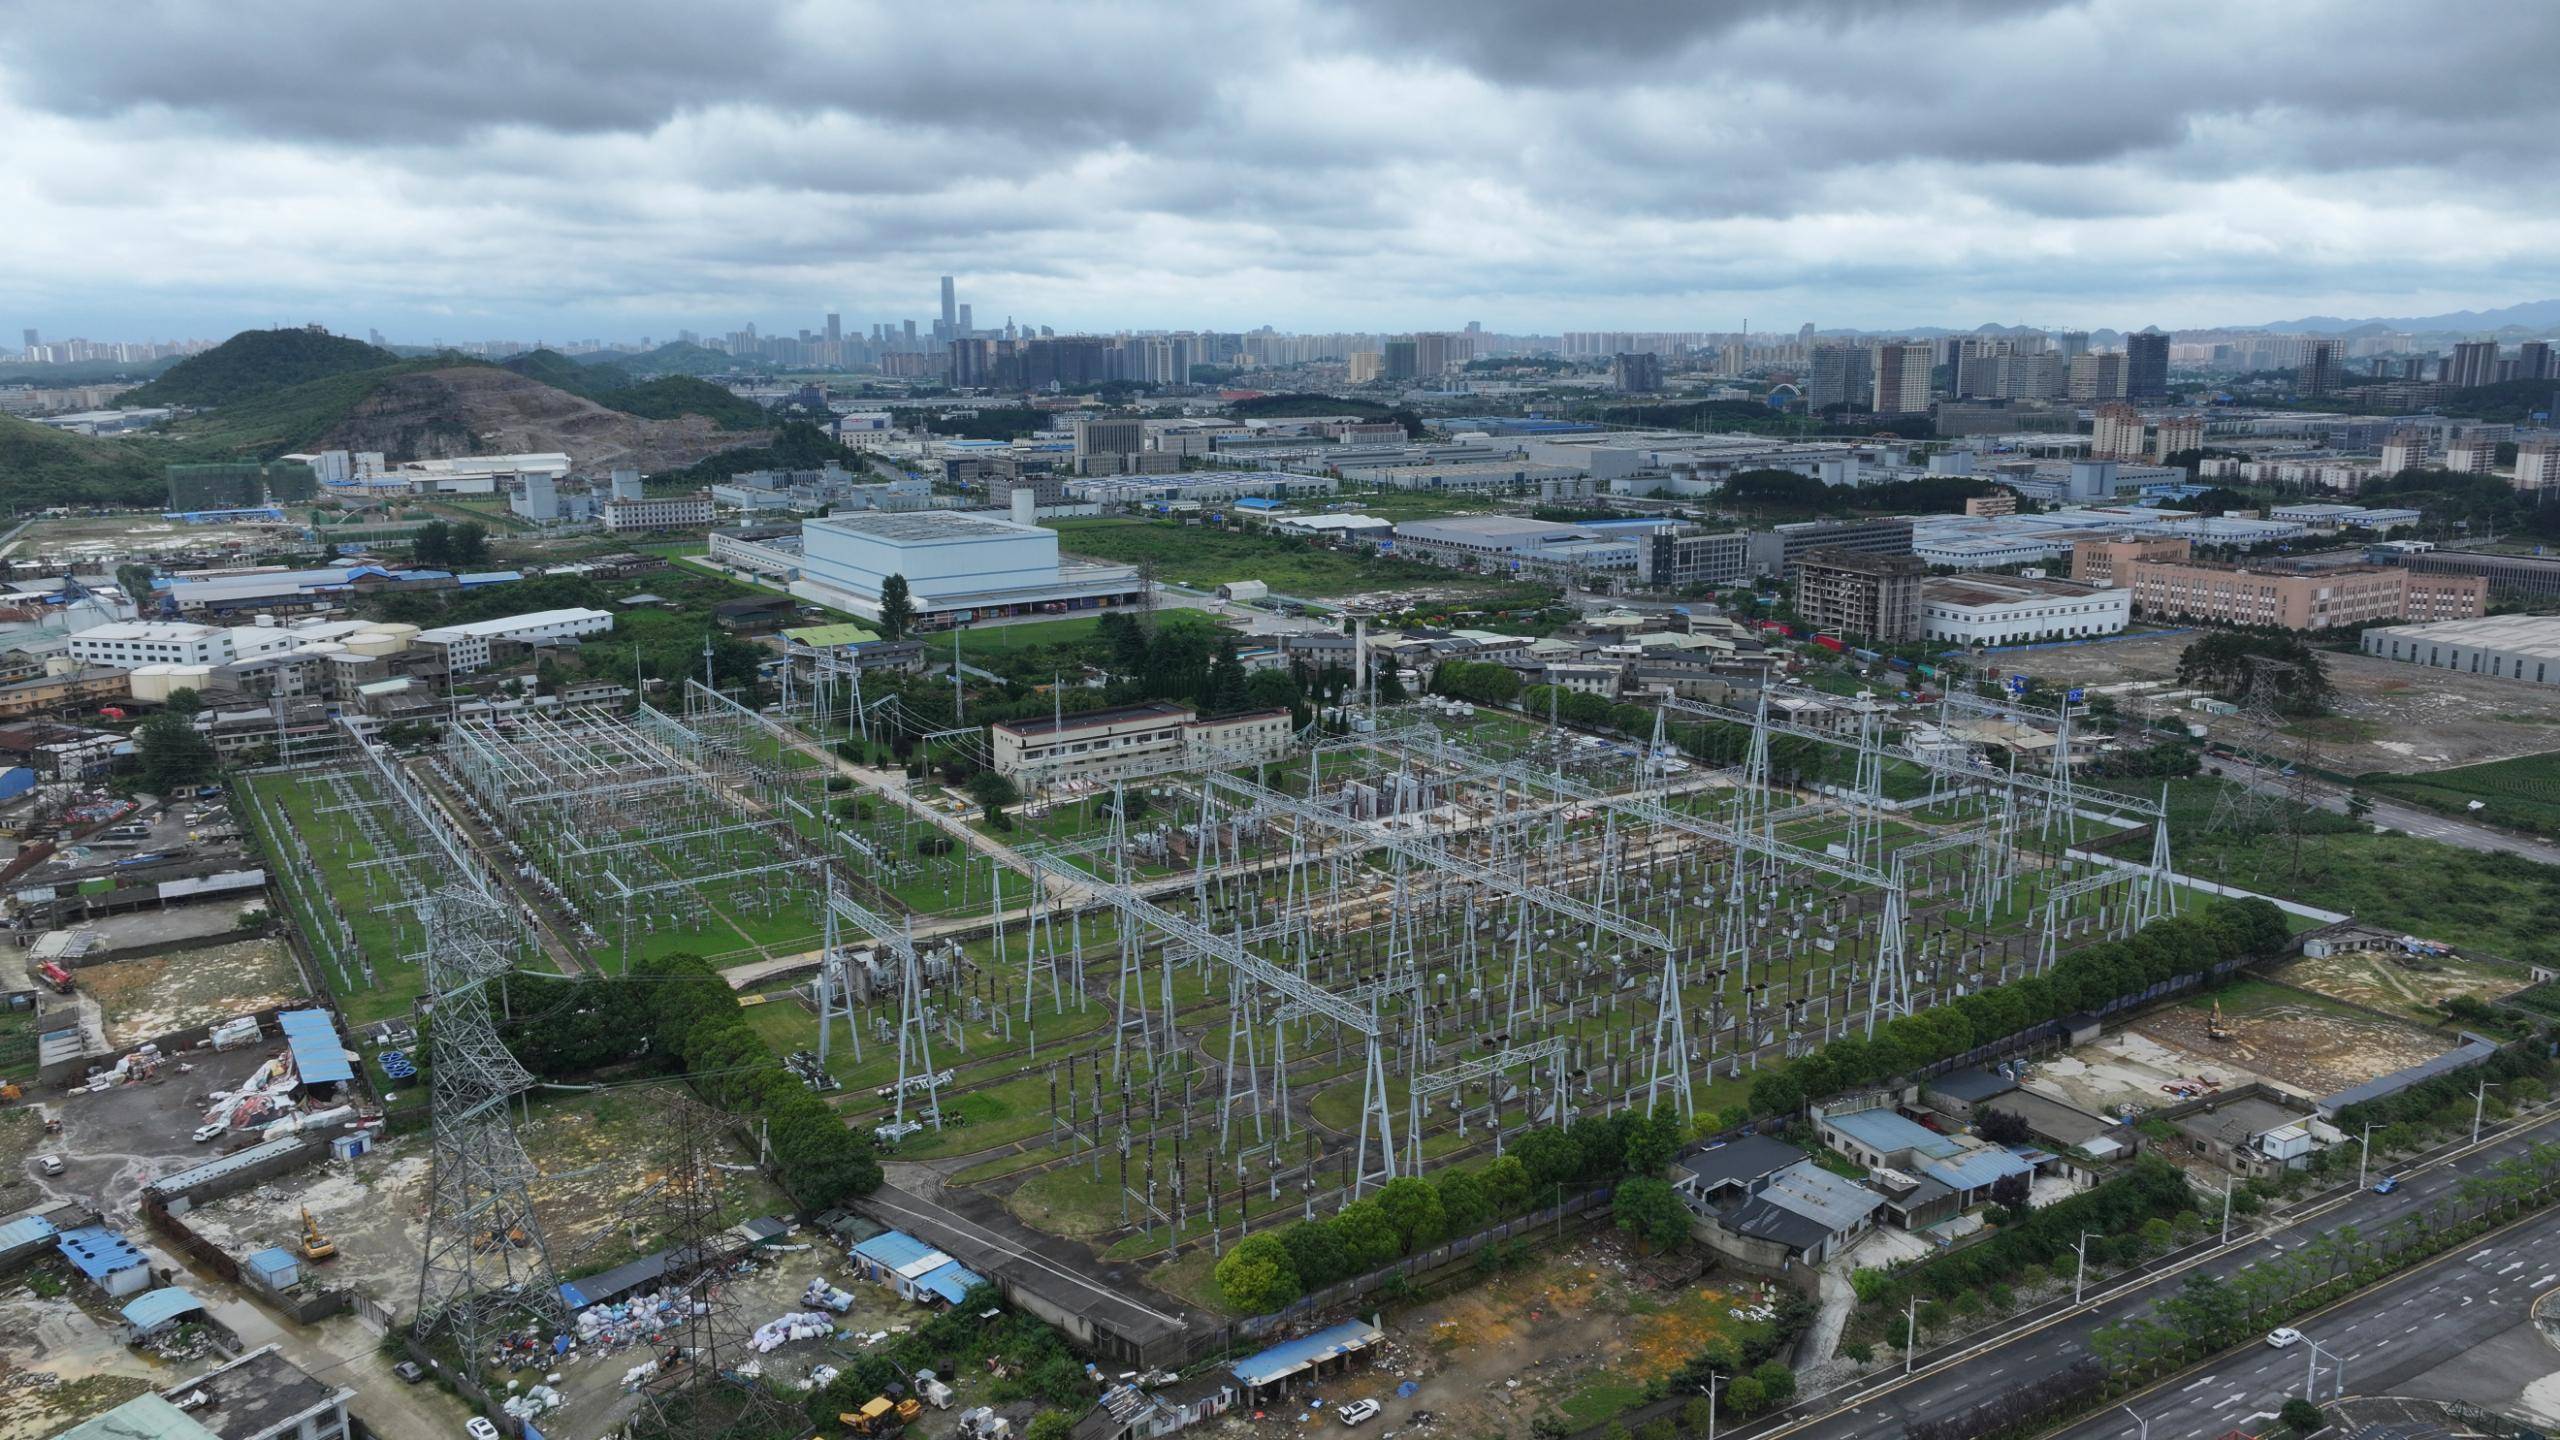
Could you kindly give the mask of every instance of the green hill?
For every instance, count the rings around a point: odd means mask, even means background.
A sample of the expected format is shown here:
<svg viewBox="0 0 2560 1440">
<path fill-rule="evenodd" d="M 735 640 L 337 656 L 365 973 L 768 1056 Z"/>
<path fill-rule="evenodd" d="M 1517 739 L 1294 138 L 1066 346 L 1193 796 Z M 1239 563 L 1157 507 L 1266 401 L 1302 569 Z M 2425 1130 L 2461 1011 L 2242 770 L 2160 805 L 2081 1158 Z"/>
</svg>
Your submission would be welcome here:
<svg viewBox="0 0 2560 1440">
<path fill-rule="evenodd" d="M 725 430 L 765 429 L 773 420 L 762 407 L 719 386 L 687 374 L 671 374 L 642 379 L 619 363 L 583 364 L 547 349 L 539 349 L 501 361 L 503 368 L 626 413 L 653 419 L 670 419 L 683 414 L 701 415 Z"/>
<path fill-rule="evenodd" d="M 676 341 L 633 355 L 610 352 L 598 352 L 571 362 L 585 367 L 614 366 L 637 378 L 647 378 L 675 374 L 698 376 L 771 368 L 757 362 L 741 362 L 728 354 L 688 342 Z"/>
<path fill-rule="evenodd" d="M 180 362 L 154 380 L 118 398 L 119 405 L 213 408 L 318 380 L 375 369 L 397 363 L 395 355 L 370 345 L 307 328 L 241 332 L 215 348 Z"/>
<path fill-rule="evenodd" d="M 0 416 L 0 501 L 12 512 L 57 505 L 138 505 L 158 507 L 167 495 L 162 468 L 168 460 L 183 458 L 165 443 L 149 439 L 107 439 L 69 434 L 12 417 Z"/>
<path fill-rule="evenodd" d="M 408 374 L 452 368 L 460 362 L 443 357 L 394 362 L 326 376 L 251 394 L 215 408 L 176 419 L 160 427 L 189 448 L 211 458 L 267 460 L 291 451 L 310 448 L 390 379 Z"/>
</svg>

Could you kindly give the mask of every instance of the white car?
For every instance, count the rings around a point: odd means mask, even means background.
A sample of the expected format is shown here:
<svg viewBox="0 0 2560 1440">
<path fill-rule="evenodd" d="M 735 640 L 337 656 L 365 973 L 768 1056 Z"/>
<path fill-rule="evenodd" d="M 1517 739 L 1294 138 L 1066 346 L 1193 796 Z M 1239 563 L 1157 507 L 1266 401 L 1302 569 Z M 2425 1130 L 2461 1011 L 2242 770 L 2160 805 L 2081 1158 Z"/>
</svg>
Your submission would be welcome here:
<svg viewBox="0 0 2560 1440">
<path fill-rule="evenodd" d="M 59 1154 L 45 1154 L 37 1157 L 37 1163 L 42 1173 L 48 1176 L 58 1176 L 65 1172 L 65 1161 Z"/>
<path fill-rule="evenodd" d="M 501 1440 L 500 1433 L 495 1424 L 485 1417 L 474 1415 L 466 1421 L 466 1432 L 471 1440 Z"/>
<path fill-rule="evenodd" d="M 2287 1349 L 2301 1342 L 2305 1337 L 2296 1329 L 2289 1327 L 2280 1327 L 2267 1334 L 2266 1343 L 2272 1348 Z"/>
<path fill-rule="evenodd" d="M 193 1142 L 200 1144 L 218 1139 L 227 1132 L 228 1127 L 226 1123 L 216 1122 L 201 1126 L 193 1132 Z"/>
<path fill-rule="evenodd" d="M 1344 1426 L 1357 1426 L 1377 1416 L 1383 1407 L 1376 1399 L 1361 1399 L 1340 1407 L 1337 1413 Z"/>
</svg>

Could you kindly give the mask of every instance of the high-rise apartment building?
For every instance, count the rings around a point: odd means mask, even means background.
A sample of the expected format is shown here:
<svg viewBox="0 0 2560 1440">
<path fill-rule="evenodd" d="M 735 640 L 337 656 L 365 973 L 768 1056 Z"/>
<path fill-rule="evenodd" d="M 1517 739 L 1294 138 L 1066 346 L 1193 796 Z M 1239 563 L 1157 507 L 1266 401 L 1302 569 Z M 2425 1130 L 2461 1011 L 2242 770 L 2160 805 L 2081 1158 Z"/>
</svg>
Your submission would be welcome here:
<svg viewBox="0 0 2560 1440">
<path fill-rule="evenodd" d="M 2201 415 L 2163 416 L 2157 423 L 2152 455 L 2157 462 L 2167 464 L 2173 456 L 2203 449 L 2207 424 Z"/>
<path fill-rule="evenodd" d="M 2165 333 L 2143 332 L 2126 335 L 2123 396 L 2134 401 L 2167 399 L 2169 390 L 2167 377 L 2169 338 Z"/>
<path fill-rule="evenodd" d="M 2335 342 L 2323 339 L 2310 342 L 2305 348 L 2303 361 L 2297 372 L 2297 391 L 2304 396 L 2319 396 L 2331 393 L 2337 386 L 2339 377 L 2338 348 Z"/>
<path fill-rule="evenodd" d="M 1873 357 L 1874 379 L 1872 408 L 1878 415 L 1926 413 L 1930 403 L 1934 347 L 1925 342 L 1890 342 L 1878 347 Z"/>
<path fill-rule="evenodd" d="M 2068 379 L 2068 398 L 2074 401 L 2100 401 L 2127 397 L 2125 357 L 2121 352 L 2088 352 L 2074 358 L 2070 363 Z"/>
<path fill-rule="evenodd" d="M 1921 638 L 1922 588 L 1930 567 L 1917 557 L 1872 555 L 1821 549 L 1805 556 L 1798 575 L 1797 612 L 1807 625 L 1882 642 L 1899 642 Z"/>
<path fill-rule="evenodd" d="M 2100 404 L 2094 412 L 2091 457 L 2098 460 L 2130 460 L 2142 458 L 2145 448 L 2145 422 L 2141 412 L 2131 405 L 2123 402 Z"/>
<path fill-rule="evenodd" d="M 1473 338 L 1463 333 L 1421 332 L 1415 335 L 1417 374 L 1424 378 L 1435 377 L 1462 367 L 1473 358 Z"/>
<path fill-rule="evenodd" d="M 2064 331 L 2057 338 L 2058 352 L 2065 362 L 2087 352 L 2090 345 L 2090 333 L 2079 331 Z"/>
<path fill-rule="evenodd" d="M 2427 431 L 2410 428 L 2395 431 L 2385 437 L 2380 448 L 2380 473 L 2386 478 L 2395 476 L 2407 470 L 2421 468 L 2427 465 L 2430 443 Z"/>
<path fill-rule="evenodd" d="M 2492 383 L 2495 377 L 2499 347 L 2495 341 L 2459 342 L 2445 363 L 2442 378 L 2444 383 L 2457 387 L 2473 387 Z"/>
<path fill-rule="evenodd" d="M 1353 350 L 1346 356 L 1346 376 L 1349 383 L 1356 384 L 1370 383 L 1380 378 L 1384 369 L 1384 358 L 1381 352 L 1373 350 Z"/>
<path fill-rule="evenodd" d="M 1385 341 L 1381 349 L 1384 377 L 1391 381 L 1412 380 L 1420 374 L 1417 341 L 1410 339 Z"/>
<path fill-rule="evenodd" d="M 940 281 L 940 333 L 945 339 L 955 335 L 959 325 L 954 278 L 945 274 Z"/>
<path fill-rule="evenodd" d="M 2548 341 L 2528 341 L 2519 345 L 2516 363 L 2516 379 L 2535 380 L 2560 378 L 2560 370 L 2555 370 L 2553 347 Z"/>
<path fill-rule="evenodd" d="M 1864 346 L 1848 344 L 1822 344 L 1812 347 L 1806 396 L 1809 411 L 1817 415 L 1838 407 L 1865 404 L 1872 396 L 1871 352 Z"/>
<path fill-rule="evenodd" d="M 1662 375 L 1660 357 L 1649 352 L 1618 353 L 1612 359 L 1611 376 L 1613 388 L 1622 393 L 1651 394 L 1662 390 Z"/>
</svg>

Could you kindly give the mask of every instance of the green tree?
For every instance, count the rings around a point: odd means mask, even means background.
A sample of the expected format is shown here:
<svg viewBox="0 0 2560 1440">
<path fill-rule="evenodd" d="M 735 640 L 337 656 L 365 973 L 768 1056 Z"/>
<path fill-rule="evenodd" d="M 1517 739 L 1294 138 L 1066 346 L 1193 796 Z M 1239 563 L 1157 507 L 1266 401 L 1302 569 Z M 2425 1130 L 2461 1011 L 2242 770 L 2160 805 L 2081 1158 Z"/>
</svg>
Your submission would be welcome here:
<svg viewBox="0 0 2560 1440">
<path fill-rule="evenodd" d="M 1485 1225 L 1491 1217 L 1491 1205 L 1483 1182 L 1475 1173 L 1445 1168 L 1434 1176 L 1432 1182 L 1439 1195 L 1448 1234 L 1453 1237 L 1471 1234 Z"/>
<path fill-rule="evenodd" d="M 1222 1297 L 1232 1307 L 1249 1315 L 1267 1314 L 1296 1300 L 1304 1290 L 1290 1254 L 1280 1240 L 1267 1234 L 1254 1234 L 1237 1243 L 1216 1265 L 1214 1275 Z"/>
<path fill-rule="evenodd" d="M 183 715 L 165 710 L 146 719 L 134 732 L 143 790 L 164 797 L 180 789 L 202 784 L 213 776 L 218 764 L 213 745 Z"/>
<path fill-rule="evenodd" d="M 1032 1418 L 1023 1431 L 1023 1440 L 1070 1440 L 1077 1426 L 1079 1414 L 1062 1408 L 1052 1408 L 1043 1410 Z"/>
<path fill-rule="evenodd" d="M 1782 1069 L 1764 1069 L 1754 1079 L 1749 1090 L 1749 1103 L 1754 1113 L 1768 1115 L 1792 1115 L 1803 1107 L 1805 1100 L 1803 1088 L 1791 1073 Z"/>
<path fill-rule="evenodd" d="M 971 777 L 965 787 L 967 792 L 981 807 L 984 814 L 992 821 L 1005 806 L 1019 802 L 1022 797 L 1019 787 L 1013 780 L 993 770 L 981 770 Z"/>
<path fill-rule="evenodd" d="M 1239 658 L 1236 637 L 1232 634 L 1221 634 L 1214 657 L 1209 666 L 1200 699 L 1203 713 L 1209 715 L 1231 714 L 1247 708 L 1250 703 L 1248 678 Z"/>
<path fill-rule="evenodd" d="M 1349 1275 L 1363 1274 L 1391 1263 L 1403 1253 L 1403 1237 L 1397 1226 L 1374 1199 L 1361 1199 L 1343 1208 L 1330 1221 L 1342 1246 Z"/>
<path fill-rule="evenodd" d="M 424 566 L 442 566 L 450 561 L 452 550 L 452 530 L 450 525 L 442 519 L 434 519 L 426 522 L 413 532 L 411 537 L 410 554 L 413 561 Z"/>
<path fill-rule="evenodd" d="M 916 613 L 906 577 L 901 574 L 891 574 L 882 581 L 880 605 L 880 625 L 885 638 L 892 640 L 904 639 Z"/>
<path fill-rule="evenodd" d="M 1675 1109 L 1669 1100 L 1657 1102 L 1650 1114 L 1637 1116 L 1627 1125 L 1623 1152 L 1625 1172 L 1631 1176 L 1650 1177 L 1660 1175 L 1677 1152 L 1682 1135 L 1682 1128 Z"/>
<path fill-rule="evenodd" d="M 2297 1396 L 2287 1400 L 2280 1409 L 2278 1418 L 2299 1436 L 2308 1436 L 2322 1429 L 2327 1423 L 2323 1412 L 2318 1406 L 2305 1398 Z"/>
<path fill-rule="evenodd" d="M 1638 1176 L 1621 1182 L 1615 1190 L 1613 1203 L 1617 1226 L 1644 1246 L 1667 1251 L 1678 1247 L 1690 1234 L 1690 1213 L 1666 1180 Z"/>
<path fill-rule="evenodd" d="M 1410 1254 L 1438 1244 L 1447 1235 L 1447 1217 L 1439 1192 L 1429 1181 L 1413 1176 L 1404 1176 L 1390 1181 L 1379 1190 L 1376 1203 L 1394 1226 L 1401 1244 L 1401 1253 Z"/>
<path fill-rule="evenodd" d="M 1782 1405 L 1792 1398 L 1796 1390 L 1796 1376 L 1782 1361 L 1771 1359 L 1756 1366 L 1749 1377 L 1759 1383 L 1766 1403 L 1772 1406 Z"/>
<path fill-rule="evenodd" d="M 488 532 L 485 526 L 475 521 L 462 523 L 452 528 L 448 541 L 447 556 L 449 563 L 458 566 L 485 564 L 489 555 Z"/>
<path fill-rule="evenodd" d="M 151 614 L 154 602 L 152 586 L 156 571 L 150 565 L 138 563 L 125 563 L 117 566 L 115 572 L 117 586 L 146 618 Z"/>
<path fill-rule="evenodd" d="M 191 718 L 203 711 L 204 703 L 201 693 L 193 687 L 177 687 L 170 691 L 164 703 L 166 709 L 171 713 Z"/>
<path fill-rule="evenodd" d="M 1308 1220 L 1291 1225 L 1281 1232 L 1279 1238 L 1302 1285 L 1310 1289 L 1320 1288 L 1351 1274 L 1348 1256 L 1339 1233 L 1328 1221 Z"/>
<path fill-rule="evenodd" d="M 1765 1389 L 1755 1377 L 1743 1376 L 1732 1380 L 1723 1393 L 1724 1404 L 1734 1414 L 1745 1417 L 1756 1414 L 1766 1406 Z"/>
<path fill-rule="evenodd" d="M 1528 1207 L 1532 1185 L 1523 1163 L 1517 1155 L 1507 1154 L 1494 1159 L 1483 1171 L 1484 1189 L 1493 1216 L 1505 1217 L 1519 1213 Z"/>
</svg>

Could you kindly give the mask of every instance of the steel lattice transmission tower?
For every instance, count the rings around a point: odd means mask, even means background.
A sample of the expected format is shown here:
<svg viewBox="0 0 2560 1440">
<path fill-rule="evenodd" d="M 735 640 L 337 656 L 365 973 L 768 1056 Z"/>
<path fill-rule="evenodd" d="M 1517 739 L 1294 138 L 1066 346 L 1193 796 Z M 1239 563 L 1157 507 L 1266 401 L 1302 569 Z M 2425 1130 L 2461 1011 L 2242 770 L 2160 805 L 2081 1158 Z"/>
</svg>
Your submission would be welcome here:
<svg viewBox="0 0 2560 1440">
<path fill-rule="evenodd" d="M 506 912 L 477 892 L 457 885 L 418 901 L 428 938 L 422 964 L 433 1007 L 429 1050 L 433 1140 L 430 1207 L 420 1277 L 416 1325 L 419 1335 L 447 1332 L 467 1370 L 477 1379 L 494 1338 L 557 1323 L 562 1317 L 555 1273 L 528 1194 L 536 1171 L 508 1117 L 508 1101 L 530 1084 L 530 1076 L 503 1045 L 492 1010 L 488 983 L 513 967 L 509 946 L 516 937 Z"/>
<path fill-rule="evenodd" d="M 2300 667 L 2288 662 L 2254 655 L 2247 657 L 2249 670 L 2240 717 L 2248 735 L 2242 747 L 2251 765 L 2262 768 L 2275 766 L 2282 721 L 2277 707 L 2287 678 Z M 2262 790 L 2255 780 L 2246 778 L 2221 787 L 2206 827 L 2206 833 L 2229 833 L 2244 837 L 2265 831 L 2273 824 L 2279 812 L 2280 797 Z"/>
</svg>

